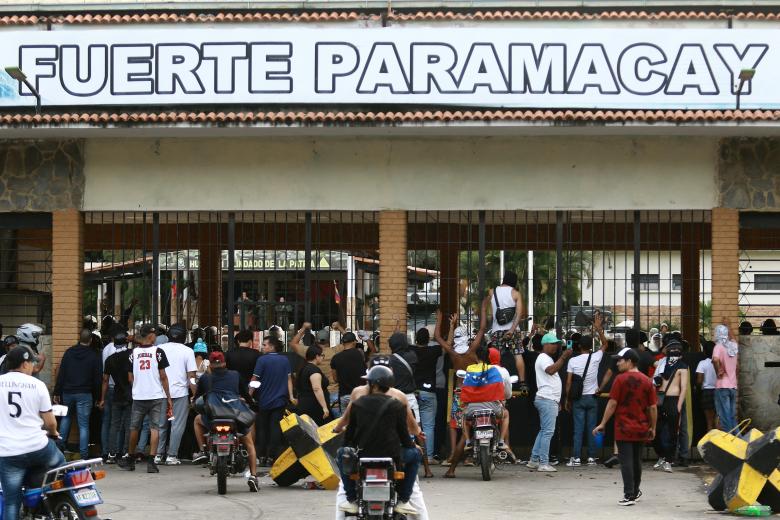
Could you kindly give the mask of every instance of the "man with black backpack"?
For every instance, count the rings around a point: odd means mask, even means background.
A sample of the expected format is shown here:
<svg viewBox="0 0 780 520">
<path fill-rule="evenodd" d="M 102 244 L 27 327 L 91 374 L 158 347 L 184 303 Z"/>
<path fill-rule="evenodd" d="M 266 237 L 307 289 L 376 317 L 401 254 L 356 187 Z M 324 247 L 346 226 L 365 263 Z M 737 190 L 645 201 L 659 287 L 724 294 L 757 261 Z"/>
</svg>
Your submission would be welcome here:
<svg viewBox="0 0 780 520">
<path fill-rule="evenodd" d="M 588 457 L 586 464 L 590 466 L 596 465 L 595 456 L 596 452 L 595 439 L 590 432 L 597 424 L 598 403 L 596 395 L 598 391 L 598 370 L 608 343 L 602 342 L 600 350 L 593 352 L 594 340 L 592 336 L 582 335 L 574 348 L 578 354 L 569 361 L 567 371 L 566 390 L 567 400 L 564 409 L 573 413 L 574 429 L 572 456 L 566 466 L 575 467 L 582 465 L 581 455 L 583 436 L 587 431 Z"/>
</svg>

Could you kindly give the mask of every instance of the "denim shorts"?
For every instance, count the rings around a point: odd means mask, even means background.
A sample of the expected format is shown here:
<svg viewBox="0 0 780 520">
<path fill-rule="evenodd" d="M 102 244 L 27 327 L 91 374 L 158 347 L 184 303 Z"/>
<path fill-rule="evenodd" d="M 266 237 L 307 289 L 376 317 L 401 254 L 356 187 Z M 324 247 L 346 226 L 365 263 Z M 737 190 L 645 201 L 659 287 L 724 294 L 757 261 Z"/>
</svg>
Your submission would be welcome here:
<svg viewBox="0 0 780 520">
<path fill-rule="evenodd" d="M 136 431 L 140 430 L 145 416 L 149 416 L 149 421 L 150 429 L 159 430 L 162 424 L 164 417 L 163 409 L 164 411 L 167 399 L 154 399 L 150 400 L 133 400 L 130 421 L 130 429 Z"/>
</svg>

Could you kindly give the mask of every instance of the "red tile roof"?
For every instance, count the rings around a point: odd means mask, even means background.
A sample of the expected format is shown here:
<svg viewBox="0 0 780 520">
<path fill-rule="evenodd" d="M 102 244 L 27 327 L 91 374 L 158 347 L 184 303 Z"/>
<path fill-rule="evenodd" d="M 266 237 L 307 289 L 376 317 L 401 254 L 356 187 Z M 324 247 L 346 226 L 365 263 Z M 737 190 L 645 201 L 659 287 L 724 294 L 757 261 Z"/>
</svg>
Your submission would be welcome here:
<svg viewBox="0 0 780 520">
<path fill-rule="evenodd" d="M 87 125 L 96 127 L 132 124 L 158 124 L 162 125 L 189 124 L 254 124 L 280 126 L 291 125 L 333 125 L 337 126 L 475 122 L 511 122 L 582 124 L 587 123 L 663 123 L 686 124 L 722 122 L 761 122 L 780 121 L 780 110 L 678 110 L 674 111 L 650 110 L 439 110 L 435 111 L 408 111 L 388 112 L 356 111 L 204 112 L 180 112 L 172 111 L 150 112 L 89 112 L 33 115 L 16 113 L 0 115 L 0 127 L 34 126 Z"/>
<path fill-rule="evenodd" d="M 19 25 L 32 25 L 40 23 L 65 24 L 140 24 L 163 23 L 204 23 L 311 22 L 339 22 L 369 19 L 378 21 L 379 15 L 374 13 L 327 11 L 311 11 L 307 12 L 273 12 L 151 13 L 144 12 L 104 14 L 32 15 L 10 15 L 0 16 L 0 26 Z M 775 21 L 780 20 L 780 13 L 770 12 L 738 12 L 730 13 L 719 11 L 642 11 L 618 10 L 595 12 L 565 11 L 494 10 L 486 11 L 429 11 L 412 12 L 389 12 L 388 19 L 392 21 L 452 21 L 545 20 L 667 20 L 713 20 L 733 18 L 739 19 Z"/>
</svg>

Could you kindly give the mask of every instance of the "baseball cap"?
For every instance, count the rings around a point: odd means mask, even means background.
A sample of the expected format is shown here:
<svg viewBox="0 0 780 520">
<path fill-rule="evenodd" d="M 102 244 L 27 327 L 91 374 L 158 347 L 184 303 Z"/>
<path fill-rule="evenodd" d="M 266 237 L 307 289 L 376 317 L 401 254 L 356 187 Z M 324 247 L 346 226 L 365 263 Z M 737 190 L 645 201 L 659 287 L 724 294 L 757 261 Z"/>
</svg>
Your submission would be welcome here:
<svg viewBox="0 0 780 520">
<path fill-rule="evenodd" d="M 352 343 L 357 341 L 356 335 L 352 332 L 346 332 L 346 333 L 342 335 L 341 342 L 341 344 L 345 344 Z"/>
<path fill-rule="evenodd" d="M 37 363 L 38 359 L 37 357 L 30 347 L 20 345 L 12 348 L 8 353 L 5 358 L 8 370 L 14 370 L 20 367 L 25 362 L 30 362 Z"/>
<path fill-rule="evenodd" d="M 638 353 L 633 348 L 626 347 L 622 349 L 616 354 L 611 357 L 617 360 L 621 359 L 626 360 L 631 360 L 635 364 L 639 362 L 639 358 Z"/>
<path fill-rule="evenodd" d="M 329 342 L 330 338 L 329 332 L 328 331 L 323 329 L 323 330 L 318 331 L 316 335 L 316 342 L 319 343 Z"/>
<path fill-rule="evenodd" d="M 681 354 L 683 350 L 683 346 L 680 342 L 675 339 L 673 339 L 669 341 L 669 342 L 665 347 L 665 348 L 667 355 L 671 352 L 678 352 Z"/>
<path fill-rule="evenodd" d="M 558 344 L 563 342 L 563 340 L 559 339 L 554 331 L 550 331 L 552 332 L 549 332 L 543 336 L 541 341 L 542 345 L 549 344 Z"/>
<path fill-rule="evenodd" d="M 209 356 L 209 360 L 211 364 L 224 364 L 225 362 L 225 358 L 223 353 L 219 351 L 213 351 Z"/>
</svg>

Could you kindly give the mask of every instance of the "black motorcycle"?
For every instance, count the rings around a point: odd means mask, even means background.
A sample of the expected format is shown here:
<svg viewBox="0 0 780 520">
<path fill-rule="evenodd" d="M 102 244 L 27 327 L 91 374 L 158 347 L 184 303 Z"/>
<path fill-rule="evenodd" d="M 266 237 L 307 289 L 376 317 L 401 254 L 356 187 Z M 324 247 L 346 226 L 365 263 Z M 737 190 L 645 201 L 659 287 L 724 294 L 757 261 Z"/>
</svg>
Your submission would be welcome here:
<svg viewBox="0 0 780 520">
<path fill-rule="evenodd" d="M 241 473 L 245 471 L 248 461 L 248 455 L 240 440 L 237 429 L 237 422 L 233 419 L 214 419 L 211 423 L 211 429 L 208 438 L 209 469 L 211 475 L 217 475 L 218 494 L 223 495 L 227 493 L 227 481 L 228 475 Z"/>
<path fill-rule="evenodd" d="M 346 518 L 355 518 L 359 520 L 406 520 L 407 516 L 394 511 L 397 501 L 396 482 L 403 479 L 404 473 L 395 471 L 395 465 L 392 458 L 359 458 L 357 474 L 353 476 L 358 480 L 358 515 L 346 515 Z"/>
</svg>

